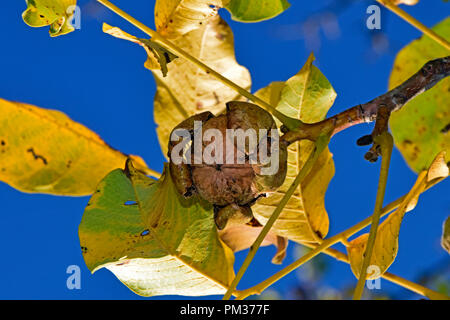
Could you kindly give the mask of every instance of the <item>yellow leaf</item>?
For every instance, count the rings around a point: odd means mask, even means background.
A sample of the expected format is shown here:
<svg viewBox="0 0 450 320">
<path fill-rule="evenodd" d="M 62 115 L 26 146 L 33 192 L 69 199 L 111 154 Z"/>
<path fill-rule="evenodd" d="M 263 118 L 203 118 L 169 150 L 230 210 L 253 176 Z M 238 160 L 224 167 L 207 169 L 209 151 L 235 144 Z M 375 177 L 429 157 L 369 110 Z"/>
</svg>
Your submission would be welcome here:
<svg viewBox="0 0 450 320">
<path fill-rule="evenodd" d="M 372 267 L 378 268 L 376 274 L 368 275 L 366 279 L 372 279 L 377 278 L 386 272 L 389 267 L 394 261 L 398 251 L 398 241 L 401 223 L 406 212 L 412 210 L 417 202 L 420 195 L 426 188 L 429 181 L 429 177 L 438 178 L 444 178 L 448 176 L 448 168 L 445 162 L 445 153 L 441 152 L 436 157 L 429 169 L 420 173 L 414 185 L 396 211 L 391 214 L 379 225 L 370 263 L 371 270 L 376 270 Z M 366 233 L 351 241 L 347 249 L 348 255 L 350 262 L 351 268 L 357 279 L 361 270 L 365 250 L 369 234 Z"/>
<path fill-rule="evenodd" d="M 334 174 L 334 165 L 331 154 L 327 148 L 320 156 L 309 174 L 290 199 L 274 225 L 272 230 L 277 234 L 295 241 L 304 242 L 319 242 L 328 232 L 329 222 L 324 203 L 324 196 L 329 183 Z M 336 96 L 335 92 L 328 81 L 318 68 L 312 65 L 315 56 L 311 55 L 302 69 L 294 76 L 284 83 L 280 82 L 275 82 L 256 93 L 262 99 L 269 102 L 286 115 L 307 122 L 316 122 L 324 119 Z M 302 141 L 290 145 L 288 149 L 288 170 L 285 182 L 278 190 L 267 198 L 261 198 L 252 208 L 255 217 L 263 224 L 267 221 L 303 166 L 313 148 L 313 143 L 309 141 Z"/>
<path fill-rule="evenodd" d="M 235 91 L 202 70 L 185 59 L 177 59 L 168 65 L 168 73 L 166 77 L 158 70 L 152 70 L 157 84 L 157 90 L 154 102 L 154 119 L 158 126 L 157 131 L 159 140 L 162 150 L 166 155 L 170 133 L 174 127 L 187 118 L 195 114 L 205 111 L 209 111 L 215 114 L 225 111 L 225 103 L 232 100 L 238 100 L 242 98 Z M 237 63 L 234 54 L 234 44 L 232 31 L 223 19 L 218 16 L 213 18 L 201 28 L 188 33 L 173 42 L 178 46 L 240 86 L 247 89 L 251 87 L 251 79 L 248 70 Z"/>
<path fill-rule="evenodd" d="M 157 31 L 163 36 L 169 39 L 173 39 L 204 26 L 209 20 L 217 15 L 218 10 L 227 4 L 230 0 L 157 0 L 155 4 L 155 22 Z"/>
<path fill-rule="evenodd" d="M 96 134 L 82 125 L 72 120 L 60 111 L 48 110 L 27 104 L 12 102 L 0 99 L 0 180 L 21 191 L 62 195 L 82 196 L 93 193 L 99 181 L 111 170 L 124 166 L 127 156 L 109 146 Z M 149 174 L 155 174 L 147 168 L 143 160 L 138 157 L 133 157 L 136 166 L 141 170 Z"/>
<path fill-rule="evenodd" d="M 428 182 L 438 178 L 447 177 L 449 174 L 449 169 L 446 162 L 446 153 L 447 152 L 443 151 L 436 156 L 429 169 L 427 175 L 427 180 Z"/>
</svg>

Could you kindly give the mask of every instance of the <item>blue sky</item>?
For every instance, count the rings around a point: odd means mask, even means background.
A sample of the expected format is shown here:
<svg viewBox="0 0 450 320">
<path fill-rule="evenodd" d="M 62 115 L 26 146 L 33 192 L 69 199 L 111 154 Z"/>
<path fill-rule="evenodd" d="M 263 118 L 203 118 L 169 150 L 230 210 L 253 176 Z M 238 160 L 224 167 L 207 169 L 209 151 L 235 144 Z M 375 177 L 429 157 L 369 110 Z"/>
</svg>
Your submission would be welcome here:
<svg viewBox="0 0 450 320">
<path fill-rule="evenodd" d="M 156 137 L 152 111 L 155 84 L 151 73 L 143 67 L 145 53 L 140 47 L 104 34 L 101 29 L 102 23 L 107 22 L 139 36 L 146 37 L 130 25 L 93 1 L 78 0 L 82 13 L 82 29 L 66 36 L 50 39 L 47 28 L 33 29 L 22 23 L 21 14 L 26 6 L 24 1 L 2 1 L 0 15 L 1 50 L 0 55 L 0 97 L 62 111 L 93 130 L 112 146 L 125 152 L 141 155 L 154 170 L 162 170 L 164 160 Z M 237 61 L 249 69 L 252 75 L 254 92 L 274 81 L 285 81 L 303 66 L 311 50 L 316 54 L 316 64 L 330 81 L 339 96 L 329 114 L 334 114 L 354 105 L 365 102 L 385 92 L 395 55 L 403 46 L 421 35 L 418 31 L 387 10 L 381 10 L 381 31 L 370 31 L 365 27 L 366 9 L 373 1 L 292 1 L 292 7 L 277 18 L 257 24 L 245 24 L 232 21 L 226 11 L 220 12 L 234 30 Z M 92 276 L 84 264 L 79 246 L 77 231 L 88 197 L 76 198 L 23 194 L 0 182 L 0 241 L 2 248 L 0 262 L 0 299 L 141 299 L 122 285 L 108 270 L 101 270 Z M 356 147 L 355 140 L 371 131 L 372 125 L 359 125 L 334 136 L 330 148 L 334 155 L 336 174 L 326 195 L 326 205 L 331 221 L 329 236 L 339 232 L 372 214 L 380 164 L 370 164 L 362 158 L 367 148 Z M 416 209 L 405 217 L 400 234 L 400 251 L 389 271 L 411 280 L 435 264 L 450 265 L 450 260 L 439 244 L 443 221 L 450 212 L 449 192 L 450 182 L 446 181 L 423 195 Z M 409 190 L 417 176 L 407 166 L 399 152 L 394 150 L 385 203 L 394 200 Z M 429 0 L 405 9 L 427 26 L 436 24 L 448 15 L 450 5 L 438 0 Z M 240 285 L 244 288 L 263 280 L 281 268 L 270 264 L 273 246 L 260 251 Z M 346 285 L 356 283 L 348 265 L 329 259 L 330 269 L 320 281 L 328 287 L 339 289 Z M 150 26 L 154 27 L 153 14 L 154 1 L 137 1 L 113 0 L 115 4 Z M 66 267 L 77 264 L 81 269 L 81 290 L 68 290 L 66 286 Z M 288 292 L 297 284 L 297 278 L 294 272 L 273 286 L 279 292 Z M 382 280 L 382 291 L 406 298 L 416 297 L 405 290 Z M 319 29 L 315 38 L 316 23 L 320 19 L 335 22 Z M 292 245 L 284 265 L 292 261 Z M 237 254 L 237 263 L 243 261 L 245 253 Z M 324 8 L 336 16 L 323 15 Z M 378 44 L 373 51 L 373 41 Z"/>
</svg>

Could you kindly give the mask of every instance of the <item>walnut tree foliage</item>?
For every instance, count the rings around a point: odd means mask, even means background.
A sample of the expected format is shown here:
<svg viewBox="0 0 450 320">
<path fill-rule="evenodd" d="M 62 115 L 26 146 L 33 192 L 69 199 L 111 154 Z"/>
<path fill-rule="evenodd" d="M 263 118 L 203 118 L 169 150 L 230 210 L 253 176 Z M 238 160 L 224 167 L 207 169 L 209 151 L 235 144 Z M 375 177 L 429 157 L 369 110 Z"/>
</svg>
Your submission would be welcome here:
<svg viewBox="0 0 450 320">
<path fill-rule="evenodd" d="M 142 158 L 115 150 L 89 129 L 57 111 L 0 99 L 0 180 L 23 192 L 70 196 L 91 195 L 79 228 L 79 241 L 86 265 L 92 272 L 105 267 L 132 291 L 142 296 L 171 295 L 201 296 L 216 294 L 231 294 L 244 298 L 268 287 L 263 282 L 253 291 L 234 291 L 239 280 L 234 271 L 234 252 L 252 247 L 251 254 L 261 245 L 275 245 L 278 250 L 272 262 L 280 263 L 284 258 L 289 240 L 313 248 L 303 259 L 307 261 L 319 253 L 326 253 L 348 263 L 356 277 L 360 277 L 363 263 L 378 266 L 380 273 L 364 275 L 363 280 L 376 277 L 395 278 L 387 272 L 397 254 L 403 216 L 413 210 L 422 192 L 449 176 L 450 146 L 450 84 L 449 49 L 425 35 L 403 48 L 396 57 L 389 81 L 390 92 L 340 116 L 328 117 L 337 94 L 324 74 L 314 64 L 315 56 L 311 54 L 300 70 L 294 70 L 288 79 L 272 83 L 251 95 L 251 76 L 248 70 L 236 61 L 232 30 L 218 13 L 221 9 L 230 11 L 233 21 L 256 22 L 276 17 L 291 5 L 285 0 L 155 0 L 155 30 L 150 39 L 138 38 L 116 27 L 104 23 L 103 30 L 106 34 L 140 45 L 146 52 L 145 67 L 153 74 L 156 85 L 153 109 L 159 143 L 163 152 L 167 155 L 171 131 L 183 121 L 202 112 L 210 112 L 211 118 L 224 120 L 231 101 L 251 100 L 272 114 L 274 123 L 286 143 L 286 171 L 279 183 L 262 197 L 251 193 L 251 215 L 242 223 L 225 224 L 218 229 L 216 203 L 200 192 L 188 198 L 177 192 L 179 182 L 174 178 L 168 162 L 161 174 L 149 168 Z M 391 129 L 395 145 L 418 176 L 417 181 L 406 195 L 379 212 L 379 216 L 388 215 L 373 231 L 348 240 L 371 223 L 369 218 L 336 237 L 329 237 L 329 219 L 324 202 L 325 193 L 336 169 L 327 144 L 332 135 L 354 124 L 376 120 L 374 133 L 359 140 L 359 144 L 372 145 L 372 161 L 381 155 L 386 160 L 384 135 Z M 75 31 L 71 23 L 76 0 L 28 0 L 23 13 L 23 21 L 33 27 L 49 26 L 50 37 L 59 36 Z M 444 39 L 450 39 L 450 19 L 446 18 L 432 29 Z M 447 219 L 442 240 L 443 247 L 449 251 L 449 224 Z M 431 290 L 411 286 L 429 298 L 443 298 Z M 346 244 L 347 253 L 328 248 L 337 241 Z M 116 11 L 108 1 L 98 1 Z M 418 1 L 396 1 L 412 5 Z M 216 183 L 210 176 L 206 183 Z M 423 67 L 429 60 L 436 63 Z M 257 169 L 248 173 L 255 177 Z M 292 123 L 300 125 L 293 129 Z"/>
</svg>

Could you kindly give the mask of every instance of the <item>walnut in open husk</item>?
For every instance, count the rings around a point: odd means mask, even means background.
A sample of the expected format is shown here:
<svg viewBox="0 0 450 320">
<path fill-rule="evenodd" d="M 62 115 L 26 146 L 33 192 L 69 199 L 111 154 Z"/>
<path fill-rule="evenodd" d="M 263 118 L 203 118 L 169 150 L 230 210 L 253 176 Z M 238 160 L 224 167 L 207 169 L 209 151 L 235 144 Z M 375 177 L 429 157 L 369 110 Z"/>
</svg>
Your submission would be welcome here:
<svg viewBox="0 0 450 320">
<path fill-rule="evenodd" d="M 248 223 L 254 218 L 250 208 L 257 198 L 275 190 L 282 185 L 286 176 L 287 166 L 287 146 L 274 137 L 274 133 L 278 134 L 275 122 L 269 113 L 256 105 L 246 102 L 232 101 L 227 104 L 227 113 L 215 116 L 209 112 L 205 112 L 192 116 L 181 123 L 172 131 L 171 138 L 176 137 L 178 129 L 182 129 L 190 135 L 191 142 L 182 148 L 181 155 L 186 161 L 182 162 L 174 157 L 181 154 L 171 154 L 175 147 L 181 141 L 169 141 L 170 172 L 175 185 L 179 193 L 186 198 L 196 193 L 202 198 L 214 205 L 214 216 L 217 227 L 222 230 L 228 224 L 236 223 L 241 224 Z M 238 132 L 243 133 L 250 129 L 254 129 L 256 139 L 236 139 L 232 134 Z M 260 155 L 267 155 L 264 159 Z M 214 141 L 221 138 L 223 141 Z M 222 147 L 217 150 L 216 146 Z"/>
</svg>

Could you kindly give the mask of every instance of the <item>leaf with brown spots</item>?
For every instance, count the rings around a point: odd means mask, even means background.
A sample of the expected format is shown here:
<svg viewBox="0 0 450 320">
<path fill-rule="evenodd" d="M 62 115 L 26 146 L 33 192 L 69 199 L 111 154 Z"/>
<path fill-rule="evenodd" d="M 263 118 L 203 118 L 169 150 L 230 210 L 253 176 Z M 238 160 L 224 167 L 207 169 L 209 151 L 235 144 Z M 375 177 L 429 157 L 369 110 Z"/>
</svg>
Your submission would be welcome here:
<svg viewBox="0 0 450 320">
<path fill-rule="evenodd" d="M 54 37 L 72 32 L 74 28 L 71 24 L 76 7 L 76 0 L 27 0 L 27 9 L 23 12 L 22 16 L 25 23 L 32 27 L 37 27 L 50 26 L 50 36 Z"/>
<path fill-rule="evenodd" d="M 108 174 L 98 186 L 98 192 L 93 195 L 86 209 L 79 227 L 79 236 L 86 265 L 93 272 L 105 267 L 112 272 L 118 279 L 137 294 L 145 296 L 168 295 L 167 294 L 193 296 L 223 294 L 234 277 L 233 265 L 234 256 L 231 250 L 220 241 L 213 217 L 212 206 L 201 203 L 196 199 L 186 200 L 179 197 L 172 182 L 167 165 L 161 179 L 156 181 L 140 173 L 128 161 L 125 170 L 117 169 Z"/>
<path fill-rule="evenodd" d="M 219 9 L 221 8 L 229 2 L 229 0 L 156 0 L 155 7 L 155 23 L 157 31 L 163 36 L 169 39 L 175 39 L 187 33 L 200 28 L 207 24 L 209 20 L 217 15 Z"/>
<path fill-rule="evenodd" d="M 0 180 L 21 191 L 26 192 L 78 196 L 93 194 L 98 183 L 109 171 L 123 166 L 128 156 L 110 147 L 96 134 L 82 125 L 72 120 L 61 112 L 39 108 L 28 104 L 10 102 L 0 98 Z M 149 169 L 141 158 L 132 156 L 136 166 L 148 174 L 157 175 L 157 173 Z"/>
<path fill-rule="evenodd" d="M 408 164 L 416 173 L 428 168 L 436 154 L 443 150 L 447 151 L 447 161 L 450 161 L 450 110 L 449 106 L 450 96 L 450 78 L 446 78 L 427 91 L 417 96 L 398 111 L 392 113 L 390 120 L 390 125 L 396 146 L 400 151 Z M 430 60 L 450 55 L 449 51 L 425 35 L 423 35 L 420 39 L 413 41 L 399 52 L 394 63 L 389 82 L 389 88 L 393 88 L 405 81 Z M 450 38 L 450 17 L 433 27 L 436 33 L 447 39 Z"/>
</svg>

